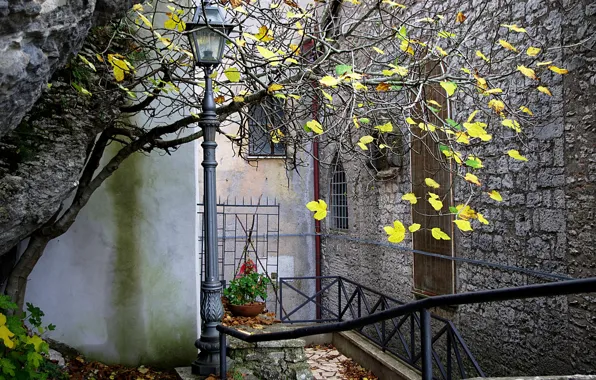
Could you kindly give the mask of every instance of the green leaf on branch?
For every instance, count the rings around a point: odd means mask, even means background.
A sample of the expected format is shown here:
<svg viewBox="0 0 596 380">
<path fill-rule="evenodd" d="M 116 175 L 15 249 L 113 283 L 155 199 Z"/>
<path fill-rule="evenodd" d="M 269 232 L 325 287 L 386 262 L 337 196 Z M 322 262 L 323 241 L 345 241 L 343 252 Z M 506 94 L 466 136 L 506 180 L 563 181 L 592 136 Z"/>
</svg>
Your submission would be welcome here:
<svg viewBox="0 0 596 380">
<path fill-rule="evenodd" d="M 336 74 L 339 76 L 344 75 L 342 74 L 348 73 L 352 71 L 352 66 L 348 65 L 343 65 L 337 65 L 335 68 Z"/>
</svg>

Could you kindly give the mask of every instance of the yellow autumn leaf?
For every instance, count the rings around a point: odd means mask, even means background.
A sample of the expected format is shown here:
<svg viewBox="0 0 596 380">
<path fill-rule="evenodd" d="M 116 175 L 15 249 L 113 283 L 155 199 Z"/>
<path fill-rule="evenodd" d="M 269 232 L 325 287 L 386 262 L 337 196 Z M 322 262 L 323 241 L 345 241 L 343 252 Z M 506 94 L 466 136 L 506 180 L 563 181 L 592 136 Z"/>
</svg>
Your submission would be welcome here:
<svg viewBox="0 0 596 380">
<path fill-rule="evenodd" d="M 528 161 L 528 159 L 520 154 L 519 151 L 515 150 L 512 149 L 512 150 L 507 151 L 507 153 L 511 158 L 522 161 Z"/>
<path fill-rule="evenodd" d="M 517 65 L 517 70 L 521 72 L 522 74 L 531 79 L 537 79 L 536 75 L 534 70 L 525 66 L 521 65 Z"/>
<path fill-rule="evenodd" d="M 531 116 L 533 116 L 533 113 L 528 107 L 524 106 L 520 106 L 519 110 L 520 109 L 523 112 Z"/>
<path fill-rule="evenodd" d="M 569 71 L 566 69 L 560 68 L 556 66 L 552 65 L 551 65 L 547 67 L 552 71 L 558 74 L 567 74 Z"/>
<path fill-rule="evenodd" d="M 386 123 L 381 125 L 380 125 L 373 127 L 383 133 L 388 133 L 393 131 L 393 127 L 391 122 L 390 121 Z"/>
<path fill-rule="evenodd" d="M 352 84 L 354 89 L 357 90 L 361 90 L 366 91 L 368 90 L 367 86 L 366 86 L 359 82 L 353 82 Z"/>
<path fill-rule="evenodd" d="M 152 23 L 151 22 L 147 17 L 142 14 L 138 12 L 139 17 L 148 28 L 153 29 Z"/>
<path fill-rule="evenodd" d="M 462 231 L 473 231 L 473 230 L 469 221 L 463 220 L 454 220 L 453 223 L 455 223 L 459 230 L 460 229 Z"/>
<path fill-rule="evenodd" d="M 417 198 L 414 193 L 406 193 L 400 198 L 403 200 L 408 201 L 412 204 L 416 204 L 417 202 Z"/>
<path fill-rule="evenodd" d="M 542 61 L 544 62 L 540 62 L 536 63 L 536 66 L 540 67 L 541 66 L 545 66 L 549 65 L 553 63 L 553 61 Z"/>
<path fill-rule="evenodd" d="M 408 227 L 408 230 L 412 233 L 416 232 L 417 231 L 421 228 L 421 225 L 417 223 L 414 223 Z"/>
<path fill-rule="evenodd" d="M 431 229 L 431 233 L 434 239 L 435 238 L 437 240 L 451 240 L 449 236 L 439 228 L 437 227 Z"/>
<path fill-rule="evenodd" d="M 279 59 L 279 56 L 275 53 L 261 46 L 257 46 L 257 49 L 263 58 L 264 58 L 269 62 L 270 62 L 271 66 L 275 66 L 279 64 L 279 62 L 275 62 L 275 60 Z"/>
<path fill-rule="evenodd" d="M 270 85 L 269 84 L 267 91 L 269 92 L 267 93 L 272 93 L 276 91 L 278 91 L 284 88 L 284 86 L 280 84 L 274 83 Z"/>
<path fill-rule="evenodd" d="M 492 88 L 492 89 L 485 90 L 483 94 L 486 95 L 490 95 L 499 94 L 503 92 L 504 91 L 500 88 Z"/>
<path fill-rule="evenodd" d="M 405 228 L 403 224 L 399 221 L 395 220 L 397 221 L 394 221 L 393 226 L 385 226 L 384 229 L 385 231 L 388 235 L 388 241 L 394 243 L 398 243 L 404 240 L 405 236 Z"/>
<path fill-rule="evenodd" d="M 233 99 L 233 101 L 239 103 L 239 102 L 243 102 L 244 101 L 244 97 L 240 96 L 234 96 Z"/>
<path fill-rule="evenodd" d="M 541 50 L 542 49 L 538 48 L 530 46 L 526 51 L 526 53 L 528 56 L 533 57 L 539 54 Z"/>
<path fill-rule="evenodd" d="M 229 81 L 235 83 L 239 82 L 241 77 L 241 75 L 239 71 L 236 67 L 229 67 L 231 68 L 227 68 L 224 70 L 224 74 Z"/>
<path fill-rule="evenodd" d="M 440 188 L 440 184 L 433 180 L 434 179 L 429 178 L 425 178 L 425 182 L 426 186 L 433 188 Z"/>
<path fill-rule="evenodd" d="M 308 128 L 312 131 L 317 134 L 322 134 L 323 132 L 322 126 L 319 122 L 315 120 L 311 120 L 306 123 L 307 128 Z"/>
<path fill-rule="evenodd" d="M 332 76 L 325 76 L 319 80 L 320 83 L 326 86 L 331 87 L 335 86 L 339 83 L 339 79 Z"/>
<path fill-rule="evenodd" d="M 325 218 L 327 214 L 327 205 L 325 201 L 320 199 L 317 201 L 312 201 L 307 203 L 306 205 L 307 209 L 313 212 L 315 212 L 314 217 L 317 220 L 321 220 Z"/>
<path fill-rule="evenodd" d="M 437 102 L 438 101 L 432 100 L 428 100 L 426 103 L 434 106 L 440 108 L 442 108 L 442 105 Z"/>
<path fill-rule="evenodd" d="M 515 47 L 505 40 L 501 39 L 498 41 L 500 45 L 506 49 L 514 52 L 518 52 L 518 51 Z"/>
<path fill-rule="evenodd" d="M 474 137 L 479 138 L 483 141 L 488 141 L 492 139 L 492 135 L 488 134 L 484 128 L 488 125 L 485 123 L 479 122 L 475 122 L 471 123 L 467 122 L 462 125 L 466 128 L 467 132 L 470 137 Z"/>
<path fill-rule="evenodd" d="M 415 125 L 417 124 L 411 117 L 407 117 L 409 118 L 406 118 L 406 122 L 411 125 Z"/>
<path fill-rule="evenodd" d="M 518 26 L 515 24 L 501 24 L 502 27 L 505 27 L 512 31 L 518 32 L 521 33 L 526 33 L 526 29 L 523 28 Z"/>
<path fill-rule="evenodd" d="M 480 89 L 484 90 L 488 89 L 488 85 L 487 80 L 481 77 L 476 74 L 474 74 L 474 77 L 477 81 L 477 85 Z"/>
<path fill-rule="evenodd" d="M 458 23 L 462 23 L 466 20 L 467 16 L 462 12 L 461 11 L 457 13 L 456 18 L 456 22 Z"/>
<path fill-rule="evenodd" d="M 477 176 L 473 174 L 468 172 L 465 176 L 464 179 L 469 182 L 478 185 L 476 186 L 481 186 L 481 184 L 479 181 Z"/>
<path fill-rule="evenodd" d="M 447 56 L 448 54 L 445 50 L 438 46 L 435 46 L 435 48 L 440 55 L 443 56 Z"/>
<path fill-rule="evenodd" d="M 480 213 L 477 214 L 478 221 L 479 221 L 484 224 L 487 225 L 489 224 L 489 222 L 486 218 L 485 220 L 484 216 Z"/>
<path fill-rule="evenodd" d="M 374 141 L 374 139 L 372 136 L 368 135 L 364 136 L 362 136 L 357 143 L 359 147 L 363 150 L 368 150 L 367 144 L 368 144 Z"/>
<path fill-rule="evenodd" d="M 411 45 L 408 41 L 404 39 L 401 43 L 400 45 L 400 49 L 408 54 L 413 55 L 414 55 L 414 51 Z"/>
<path fill-rule="evenodd" d="M 446 81 L 442 81 L 441 83 L 440 81 L 440 86 L 445 90 L 448 96 L 448 97 L 452 96 L 455 92 L 457 88 L 457 84 L 453 82 Z"/>
<path fill-rule="evenodd" d="M 381 49 L 376 47 L 373 47 L 372 49 L 379 54 L 383 55 L 384 53 L 385 52 Z"/>
<path fill-rule="evenodd" d="M 259 40 L 265 42 L 269 42 L 273 40 L 273 31 L 268 28 L 267 26 L 263 25 L 259 28 L 259 33 L 258 33 L 254 36 Z"/>
<path fill-rule="evenodd" d="M 389 84 L 385 82 L 382 82 L 378 84 L 375 89 L 380 92 L 388 91 L 390 89 L 390 85 Z"/>
<path fill-rule="evenodd" d="M 516 120 L 508 119 L 503 119 L 501 123 L 502 125 L 512 129 L 517 132 L 521 132 L 521 128 L 520 124 Z"/>
<path fill-rule="evenodd" d="M 490 62 L 490 60 L 479 50 L 476 51 L 476 56 L 482 59 L 487 62 Z"/>
<path fill-rule="evenodd" d="M 479 111 L 478 110 L 474 110 L 469 116 L 467 120 L 468 123 L 473 121 L 473 120 Z"/>
<path fill-rule="evenodd" d="M 463 220 L 474 219 L 477 217 L 477 216 L 475 211 L 468 205 L 462 204 L 460 204 L 456 206 L 458 219 L 459 218 Z"/>
<path fill-rule="evenodd" d="M 488 102 L 488 107 L 490 108 L 497 113 L 498 113 L 502 112 L 505 108 L 505 104 L 501 101 L 496 99 L 493 99 Z"/>
<path fill-rule="evenodd" d="M 500 202 L 503 200 L 503 199 L 499 192 L 495 190 L 491 190 L 493 191 L 488 192 L 489 197 L 494 200 Z"/>
<path fill-rule="evenodd" d="M 429 191 L 429 199 L 427 199 L 427 200 L 435 210 L 438 211 L 442 209 L 443 205 L 442 201 L 435 195 L 437 194 L 431 193 Z"/>
<path fill-rule="evenodd" d="M 457 132 L 455 136 L 456 136 L 456 142 L 461 144 L 465 144 L 467 145 L 470 143 L 468 134 L 464 132 Z"/>
<path fill-rule="evenodd" d="M 548 88 L 544 86 L 538 86 L 537 89 L 538 91 L 543 93 L 549 96 L 552 96 L 552 94 Z"/>
<path fill-rule="evenodd" d="M 5 315 L 1 313 L 0 314 L 0 340 L 2 340 L 4 344 L 7 348 L 13 348 L 15 344 L 11 339 L 11 338 L 15 336 L 8 328 L 5 324 L 7 320 Z"/>
<path fill-rule="evenodd" d="M 143 4 L 134 4 L 132 8 L 134 11 L 138 11 L 142 12 L 144 9 L 142 5 Z"/>
</svg>

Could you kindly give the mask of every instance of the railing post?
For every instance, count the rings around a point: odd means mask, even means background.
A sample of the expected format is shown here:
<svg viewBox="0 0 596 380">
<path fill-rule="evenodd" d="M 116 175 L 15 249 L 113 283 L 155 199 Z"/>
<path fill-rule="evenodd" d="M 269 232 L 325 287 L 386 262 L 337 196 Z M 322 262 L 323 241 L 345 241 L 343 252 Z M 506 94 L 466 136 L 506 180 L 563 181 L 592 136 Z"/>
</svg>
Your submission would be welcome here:
<svg viewBox="0 0 596 380">
<path fill-rule="evenodd" d="M 410 313 L 410 347 L 411 345 L 410 351 L 411 355 L 410 360 L 410 364 L 414 366 L 414 359 L 416 355 L 415 351 L 416 349 L 416 343 L 415 316 L 415 312 L 411 312 L 413 313 Z"/>
<path fill-rule="evenodd" d="M 227 352 L 226 341 L 226 335 L 225 333 L 220 331 L 219 334 L 220 356 L 220 378 L 222 379 L 226 379 L 227 377 L 227 358 L 226 356 Z"/>
<path fill-rule="evenodd" d="M 283 292 L 282 294 L 283 286 L 283 282 L 284 282 L 282 278 L 280 278 L 279 281 L 280 285 L 279 286 L 279 293 L 280 311 L 279 318 L 282 323 L 283 321 Z"/>
<path fill-rule="evenodd" d="M 341 322 L 342 320 L 342 313 L 341 315 L 342 309 L 342 300 L 341 296 L 342 282 L 342 278 L 340 277 L 338 277 L 338 321 Z"/>
<path fill-rule="evenodd" d="M 450 327 L 449 327 L 447 331 L 447 360 L 447 380 L 451 380 L 452 378 L 452 357 L 451 359 L 452 341 L 453 337 L 452 336 L 452 331 Z"/>
<path fill-rule="evenodd" d="M 421 333 L 422 364 L 422 380 L 432 380 L 432 341 L 430 313 L 428 309 L 423 309 L 420 311 Z"/>
</svg>

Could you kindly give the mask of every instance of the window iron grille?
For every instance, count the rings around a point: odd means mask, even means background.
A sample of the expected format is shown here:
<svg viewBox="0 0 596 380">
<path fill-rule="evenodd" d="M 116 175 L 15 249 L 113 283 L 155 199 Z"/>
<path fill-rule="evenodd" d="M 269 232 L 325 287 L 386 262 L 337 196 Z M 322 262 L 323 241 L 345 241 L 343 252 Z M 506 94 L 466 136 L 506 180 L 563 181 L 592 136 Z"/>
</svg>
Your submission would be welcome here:
<svg viewBox="0 0 596 380">
<path fill-rule="evenodd" d="M 284 115 L 285 115 L 282 101 L 278 99 L 269 98 L 261 103 L 251 107 L 248 125 L 248 155 L 253 157 L 264 156 L 278 156 L 282 157 L 286 155 L 286 145 L 280 140 L 283 138 L 284 128 L 282 127 Z"/>
<path fill-rule="evenodd" d="M 337 156 L 334 161 L 330 186 L 330 201 L 331 205 L 330 210 L 331 210 L 330 217 L 331 228 L 339 230 L 348 230 L 348 208 L 347 185 L 347 179 L 342 162 Z"/>
</svg>

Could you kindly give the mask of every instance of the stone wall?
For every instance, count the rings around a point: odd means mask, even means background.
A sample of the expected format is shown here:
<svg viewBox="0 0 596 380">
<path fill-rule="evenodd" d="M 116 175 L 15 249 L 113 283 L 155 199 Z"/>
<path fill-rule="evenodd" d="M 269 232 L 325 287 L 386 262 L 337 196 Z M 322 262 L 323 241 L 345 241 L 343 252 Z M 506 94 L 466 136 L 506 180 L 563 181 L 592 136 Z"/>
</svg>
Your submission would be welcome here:
<svg viewBox="0 0 596 380">
<path fill-rule="evenodd" d="M 595 80 L 594 36 L 596 6 L 593 2 L 496 1 L 488 3 L 485 15 L 472 32 L 476 36 L 475 46 L 490 45 L 501 23 L 522 25 L 550 49 L 549 56 L 571 72 L 564 77 L 544 74 L 553 94 L 553 98 L 531 97 L 526 100 L 537 111 L 546 115 L 537 126 L 527 131 L 528 144 L 524 146 L 510 139 L 491 144 L 481 152 L 489 184 L 503 195 L 504 201 L 498 206 L 487 197 L 473 208 L 484 211 L 491 224 L 466 234 L 458 232 L 454 236 L 456 256 L 578 277 L 596 276 L 596 258 L 593 245 L 596 154 L 594 148 L 595 126 L 592 103 Z M 502 375 L 595 373 L 596 344 L 593 339 L 596 314 L 594 298 L 582 295 L 465 306 L 454 309 L 435 311 L 454 322 L 487 374 L 493 376 Z M 342 275 L 405 301 L 413 299 L 411 242 L 406 240 L 395 249 L 331 237 L 323 240 L 323 275 Z M 344 165 L 350 185 L 348 189 L 350 224 L 346 235 L 353 238 L 387 242 L 382 228 L 397 219 L 408 225 L 411 220 L 408 207 L 400 197 L 410 191 L 409 166 L 406 161 L 403 166 L 395 169 L 397 178 L 372 181 L 358 165 Z M 456 292 L 525 285 L 545 281 L 541 276 L 459 262 L 456 266 Z M 425 8 L 438 12 L 450 6 L 471 17 L 486 1 L 425 2 Z M 502 152 L 509 149 L 523 150 L 530 161 L 522 164 L 504 157 Z M 328 175 L 322 175 L 321 189 L 329 189 Z M 456 203 L 462 199 L 456 184 Z M 505 29 L 501 28 L 497 35 L 500 39 Z M 571 45 L 566 49 L 555 48 L 562 45 Z M 471 110 L 460 110 L 466 116 Z M 326 227 L 326 233 L 337 234 Z"/>
</svg>

